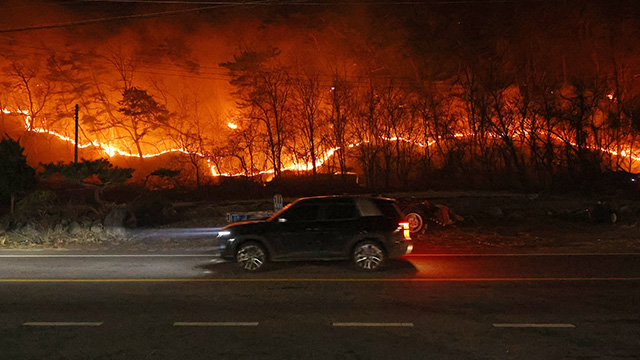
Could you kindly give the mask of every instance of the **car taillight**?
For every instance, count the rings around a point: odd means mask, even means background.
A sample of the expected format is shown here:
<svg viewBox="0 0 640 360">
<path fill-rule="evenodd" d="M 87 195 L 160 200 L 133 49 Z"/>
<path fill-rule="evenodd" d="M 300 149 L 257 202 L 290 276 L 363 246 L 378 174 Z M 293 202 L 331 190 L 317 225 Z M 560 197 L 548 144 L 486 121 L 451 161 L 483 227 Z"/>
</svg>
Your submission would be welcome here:
<svg viewBox="0 0 640 360">
<path fill-rule="evenodd" d="M 406 240 L 411 240 L 409 227 L 409 223 L 407 222 L 401 222 L 400 224 L 399 222 L 399 227 L 401 227 L 403 231 L 403 235 L 405 239 Z"/>
</svg>

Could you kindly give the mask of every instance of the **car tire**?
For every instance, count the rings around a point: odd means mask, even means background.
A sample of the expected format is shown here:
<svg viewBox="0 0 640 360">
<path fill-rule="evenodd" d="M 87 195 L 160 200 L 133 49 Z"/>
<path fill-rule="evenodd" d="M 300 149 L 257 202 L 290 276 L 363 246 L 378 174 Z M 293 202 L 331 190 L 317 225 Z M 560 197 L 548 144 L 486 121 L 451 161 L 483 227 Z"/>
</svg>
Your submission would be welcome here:
<svg viewBox="0 0 640 360">
<path fill-rule="evenodd" d="M 267 252 L 263 246 L 256 242 L 251 241 L 242 244 L 239 246 L 235 256 L 236 261 L 239 266 L 246 271 L 253 272 L 263 270 L 268 262 Z"/>
<path fill-rule="evenodd" d="M 411 211 L 407 211 L 406 216 L 407 221 L 409 224 L 409 231 L 413 234 L 418 233 L 423 230 L 426 226 L 423 215 L 418 211 L 414 209 L 409 210 Z"/>
<path fill-rule="evenodd" d="M 384 250 L 380 244 L 374 241 L 364 241 L 355 245 L 352 252 L 352 260 L 354 265 L 358 270 L 365 271 L 376 271 L 381 269 L 384 264 L 386 256 Z"/>
</svg>

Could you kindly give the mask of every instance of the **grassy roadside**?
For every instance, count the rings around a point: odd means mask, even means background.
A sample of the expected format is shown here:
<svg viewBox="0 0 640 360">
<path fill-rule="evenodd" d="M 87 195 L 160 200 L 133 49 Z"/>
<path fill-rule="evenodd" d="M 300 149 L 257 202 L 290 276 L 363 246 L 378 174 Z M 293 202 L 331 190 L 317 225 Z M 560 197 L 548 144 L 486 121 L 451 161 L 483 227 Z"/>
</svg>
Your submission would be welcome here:
<svg viewBox="0 0 640 360">
<path fill-rule="evenodd" d="M 545 197 L 534 194 L 463 192 L 425 192 L 411 193 L 381 194 L 390 197 L 413 197 L 417 201 L 426 200 L 432 203 L 446 205 L 464 218 L 462 222 L 444 227 L 432 224 L 424 233 L 414 235 L 416 252 L 425 253 L 498 252 L 624 252 L 640 252 L 640 201 L 630 199 L 606 198 L 607 208 L 617 213 L 616 223 L 593 219 L 593 205 L 602 200 L 593 198 L 569 196 L 551 196 Z M 59 214 L 73 214 L 73 211 L 58 209 L 53 215 L 33 216 L 17 229 L 11 229 L 5 217 L 0 232 L 0 249 L 148 249 L 157 250 L 181 248 L 205 248 L 211 245 L 212 235 L 206 229 L 226 225 L 226 213 L 273 210 L 272 198 L 252 200 L 215 202 L 170 202 L 161 213 L 163 219 L 156 224 L 131 227 L 108 227 L 103 220 L 89 217 L 85 214 L 75 218 Z M 196 234 L 179 229 L 205 229 Z M 295 199 L 284 198 L 285 204 Z"/>
</svg>

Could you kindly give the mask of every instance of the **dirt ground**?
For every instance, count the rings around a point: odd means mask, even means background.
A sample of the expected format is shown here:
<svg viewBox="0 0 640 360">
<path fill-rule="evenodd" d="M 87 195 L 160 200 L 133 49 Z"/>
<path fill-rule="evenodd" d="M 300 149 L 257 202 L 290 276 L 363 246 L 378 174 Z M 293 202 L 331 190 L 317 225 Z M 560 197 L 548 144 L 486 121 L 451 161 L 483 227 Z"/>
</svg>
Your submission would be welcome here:
<svg viewBox="0 0 640 360">
<path fill-rule="evenodd" d="M 432 203 L 444 204 L 463 217 L 463 221 L 444 227 L 433 223 L 422 233 L 415 236 L 417 252 L 436 253 L 445 253 L 482 252 L 486 253 L 553 252 L 573 252 L 588 253 L 595 252 L 618 253 L 629 253 L 640 252 L 640 201 L 623 197 L 593 198 L 574 196 L 555 196 L 543 197 L 535 195 L 487 194 L 481 196 L 475 194 L 471 195 L 436 196 L 425 199 Z"/>
<path fill-rule="evenodd" d="M 571 252 L 586 253 L 635 253 L 640 252 L 640 233 L 637 227 L 606 226 L 602 225 L 569 227 L 565 226 L 555 227 L 548 224 L 541 224 L 539 228 L 533 229 L 527 226 L 452 226 L 445 228 L 427 230 L 425 234 L 414 235 L 415 245 L 415 252 L 420 253 L 530 253 L 534 252 L 551 253 L 567 253 Z"/>
</svg>

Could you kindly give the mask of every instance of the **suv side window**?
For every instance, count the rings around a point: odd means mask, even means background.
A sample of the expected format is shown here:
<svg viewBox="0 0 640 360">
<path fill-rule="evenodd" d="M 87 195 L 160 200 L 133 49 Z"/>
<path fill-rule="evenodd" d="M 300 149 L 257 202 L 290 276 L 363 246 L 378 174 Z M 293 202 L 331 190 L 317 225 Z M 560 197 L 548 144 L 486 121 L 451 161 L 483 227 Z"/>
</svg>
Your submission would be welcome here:
<svg viewBox="0 0 640 360">
<path fill-rule="evenodd" d="M 282 213 L 279 217 L 287 220 L 287 222 L 299 222 L 314 221 L 318 220 L 319 214 L 319 206 L 310 204 L 308 205 L 301 205 L 293 206 L 286 211 Z"/>
<path fill-rule="evenodd" d="M 325 220 L 342 220 L 353 219 L 357 217 L 357 210 L 353 203 L 335 203 L 333 204 L 328 204 L 325 208 L 325 212 L 324 216 Z"/>
</svg>

